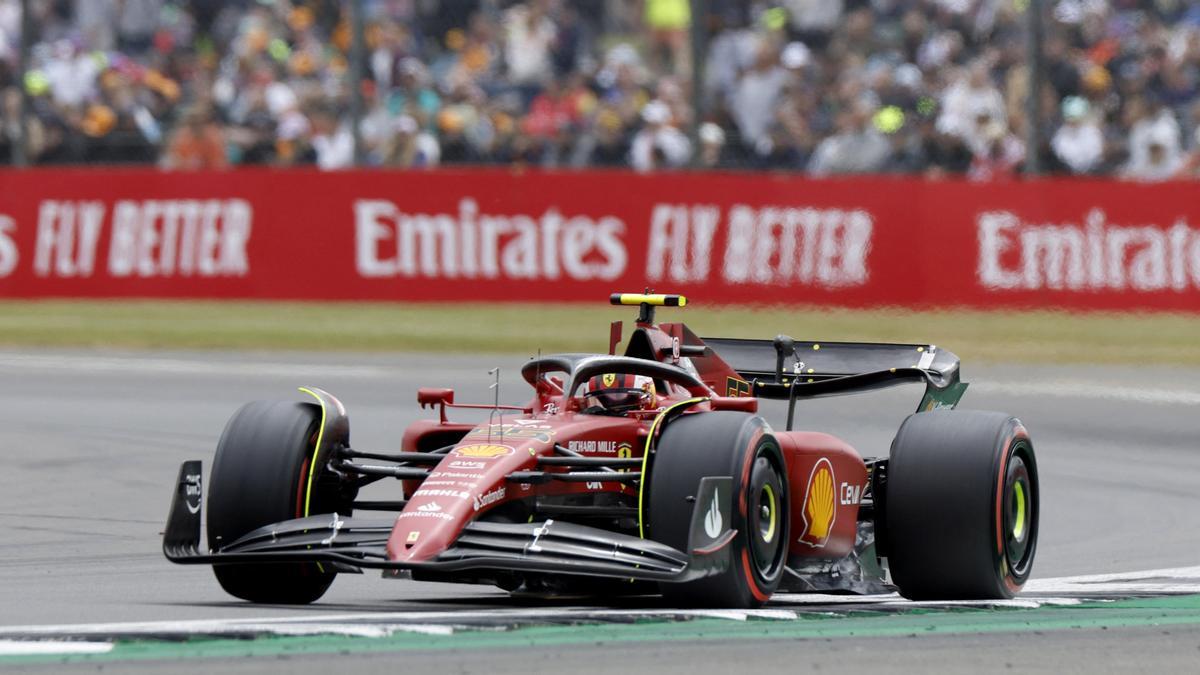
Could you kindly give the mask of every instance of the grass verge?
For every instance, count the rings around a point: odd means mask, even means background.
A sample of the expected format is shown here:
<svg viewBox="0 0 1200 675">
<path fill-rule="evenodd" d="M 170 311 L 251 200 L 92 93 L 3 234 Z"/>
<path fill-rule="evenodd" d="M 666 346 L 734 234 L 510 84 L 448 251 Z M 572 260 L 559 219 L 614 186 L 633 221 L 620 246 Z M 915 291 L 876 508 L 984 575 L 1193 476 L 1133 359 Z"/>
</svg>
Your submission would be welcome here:
<svg viewBox="0 0 1200 675">
<path fill-rule="evenodd" d="M 0 345 L 13 346 L 166 349 L 194 349 L 485 352 L 516 353 L 605 350 L 609 321 L 624 319 L 627 333 L 637 312 L 634 308 L 573 304 L 435 304 L 183 301 L 4 301 L 0 301 Z M 684 320 L 700 335 L 768 338 L 783 332 L 800 339 L 934 343 L 954 351 L 965 360 L 1016 363 L 1106 363 L 1200 365 L 1200 314 L 1121 314 L 1048 312 L 913 311 L 904 309 L 851 310 L 804 307 L 754 309 L 698 306 L 683 310 L 659 309 L 660 320 Z"/>
</svg>

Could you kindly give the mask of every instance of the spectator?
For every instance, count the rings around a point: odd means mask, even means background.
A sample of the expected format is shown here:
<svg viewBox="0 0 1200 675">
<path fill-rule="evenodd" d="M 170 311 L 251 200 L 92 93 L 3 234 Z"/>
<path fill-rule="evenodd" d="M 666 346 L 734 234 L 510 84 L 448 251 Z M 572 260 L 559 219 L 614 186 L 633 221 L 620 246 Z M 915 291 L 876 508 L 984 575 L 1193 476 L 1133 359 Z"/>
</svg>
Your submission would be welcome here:
<svg viewBox="0 0 1200 675">
<path fill-rule="evenodd" d="M 818 141 L 814 125 L 815 112 L 820 103 L 813 98 L 811 89 L 794 79 L 785 87 L 781 103 L 777 106 L 776 119 L 778 130 L 775 139 L 787 146 L 787 151 L 791 156 L 786 166 L 777 163 L 776 168 L 798 169 L 805 167 L 814 150 Z M 780 159 L 779 153 L 772 152 Z"/>
<path fill-rule="evenodd" d="M 316 154 L 316 165 L 322 170 L 334 170 L 348 168 L 354 166 L 354 143 L 353 134 L 349 124 L 340 121 L 337 115 L 330 108 L 318 107 L 311 116 L 312 133 L 311 144 Z"/>
<path fill-rule="evenodd" d="M 630 162 L 635 171 L 644 172 L 670 168 L 680 168 L 686 165 L 691 158 L 692 150 L 691 143 L 685 134 L 675 127 L 672 122 L 669 109 L 663 102 L 655 100 L 647 104 L 642 111 L 643 127 L 633 139 L 630 152 Z"/>
<path fill-rule="evenodd" d="M 122 0 L 118 3 L 117 28 L 118 46 L 123 53 L 140 54 L 150 49 L 159 26 L 164 5 L 164 0 Z"/>
<path fill-rule="evenodd" d="M 881 173 L 896 174 L 910 174 L 919 172 L 928 163 L 921 136 L 907 123 L 902 111 L 894 106 L 889 106 L 876 113 L 874 120 L 876 128 L 881 130 L 887 137 L 891 147 L 888 157 L 880 169 Z"/>
<path fill-rule="evenodd" d="M 438 146 L 439 163 L 518 163 L 545 166 L 679 166 L 680 129 L 706 119 L 706 139 L 725 138 L 696 147 L 702 165 L 730 168 L 815 169 L 820 173 L 879 171 L 947 176 L 1005 176 L 1013 170 L 1014 142 L 1036 124 L 1041 138 L 1033 153 L 1044 170 L 1156 180 L 1195 173 L 1183 142 L 1200 124 L 1200 12 L 1177 2 L 1055 2 L 1046 24 L 1043 120 L 1024 120 L 1028 78 L 1021 45 L 1024 19 L 1016 4 L 994 0 L 711 0 L 705 17 L 692 17 L 688 0 L 378 0 L 364 1 L 368 60 L 365 82 L 349 82 L 350 3 L 327 0 L 39 0 L 29 3 L 35 27 L 28 73 L 16 73 L 21 2 L 0 0 L 0 151 L 25 135 L 28 154 L 40 163 L 160 161 L 163 166 L 245 164 L 352 166 L 349 93 L 360 86 L 366 99 L 359 155 L 369 163 L 429 166 Z M 703 90 L 691 92 L 688 30 L 695 21 L 710 29 Z M 646 124 L 642 111 L 655 99 L 668 108 L 666 125 Z M 199 137 L 188 130 L 193 108 L 209 115 Z M 29 98 L 29 117 L 21 123 L 14 104 L 23 91 Z"/>
<path fill-rule="evenodd" d="M 942 111 L 937 122 L 939 132 L 957 136 L 976 154 L 983 153 L 989 140 L 985 135 L 985 130 L 989 129 L 992 122 L 1002 125 L 1006 124 L 1004 99 L 997 87 L 990 82 L 986 63 L 978 59 L 968 67 L 945 92 L 942 99 Z"/>
<path fill-rule="evenodd" d="M 1099 166 L 1104 154 L 1103 134 L 1098 124 L 1089 115 L 1089 105 L 1085 99 L 1075 96 L 1067 98 L 1063 103 L 1062 110 L 1064 122 L 1052 138 L 1052 148 L 1059 160 L 1075 174 L 1089 174 Z"/>
<path fill-rule="evenodd" d="M 576 149 L 576 159 L 572 164 L 578 167 L 589 166 L 613 168 L 627 166 L 629 162 L 630 146 L 621 116 L 617 110 L 610 106 L 603 106 L 596 116 L 593 131 L 583 136 Z"/>
<path fill-rule="evenodd" d="M 1123 175 L 1128 178 L 1140 181 L 1151 182 L 1165 181 L 1177 177 L 1185 167 L 1184 159 L 1178 152 L 1173 151 L 1169 143 L 1154 137 L 1150 137 L 1145 140 L 1145 147 L 1140 149 L 1138 154 L 1126 165 Z"/>
<path fill-rule="evenodd" d="M 114 28 L 119 14 L 119 0 L 74 0 L 75 18 L 82 38 L 93 50 L 108 51 L 114 49 L 116 45 Z"/>
<path fill-rule="evenodd" d="M 1198 128 L 1194 134 L 1193 141 L 1193 149 L 1186 155 L 1181 167 L 1174 177 L 1179 178 L 1200 178 L 1200 128 Z"/>
<path fill-rule="evenodd" d="M 1143 101 L 1137 101 L 1131 105 L 1134 121 L 1129 136 L 1130 158 L 1122 173 L 1125 177 L 1142 181 L 1161 181 L 1173 178 L 1183 166 L 1179 124 L 1170 109 L 1160 103 L 1152 107 Z"/>
<path fill-rule="evenodd" d="M 844 9 L 844 0 L 784 0 L 783 5 L 789 12 L 791 27 L 804 42 L 824 47 L 832 33 L 840 23 Z"/>
<path fill-rule="evenodd" d="M 175 132 L 163 161 L 164 168 L 171 170 L 191 170 L 222 169 L 228 166 L 223 132 L 213 121 L 209 110 L 201 108 L 193 108 L 184 114 L 183 123 Z"/>
<path fill-rule="evenodd" d="M 840 112 L 837 123 L 837 133 L 824 139 L 817 147 L 808 167 L 809 172 L 816 176 L 878 172 L 885 166 L 891 152 L 889 141 L 870 124 L 870 116 L 860 107 Z"/>
<path fill-rule="evenodd" d="M 699 129 L 700 148 L 699 159 L 701 166 L 708 169 L 724 168 L 728 166 L 725 155 L 725 134 L 719 125 L 707 121 Z"/>
<path fill-rule="evenodd" d="M 967 178 L 972 181 L 983 182 L 1008 180 L 1016 176 L 1018 168 L 1024 160 L 1024 148 L 1022 142 L 998 122 L 992 121 L 984 129 L 981 135 L 982 143 L 975 151 L 967 172 Z"/>
<path fill-rule="evenodd" d="M 530 0 L 518 4 L 509 9 L 505 18 L 505 25 L 507 42 L 506 59 L 509 79 L 514 85 L 534 86 L 551 72 L 551 53 L 558 29 L 548 13 L 549 0 Z"/>
<path fill-rule="evenodd" d="M 3 125 L 0 129 L 0 162 L 8 163 L 12 162 L 14 149 L 17 141 L 21 136 L 21 119 L 20 115 L 21 97 L 20 92 L 14 88 L 9 88 L 3 92 L 3 98 L 0 103 L 3 107 Z M 45 130 L 37 116 L 30 116 L 26 119 L 25 130 L 28 152 L 35 157 L 41 154 L 41 150 L 45 144 Z"/>
<path fill-rule="evenodd" d="M 688 31 L 691 20 L 691 0 L 645 0 L 645 24 L 648 30 L 651 53 L 660 71 L 690 74 L 690 67 Z"/>
<path fill-rule="evenodd" d="M 775 107 L 787 78 L 787 72 L 780 67 L 778 49 L 768 40 L 764 39 L 759 44 L 752 67 L 743 75 L 732 96 L 729 105 L 743 144 L 752 149 L 768 141 L 770 128 L 776 112 Z"/>
<path fill-rule="evenodd" d="M 407 168 L 434 168 L 440 163 L 440 148 L 436 140 L 432 135 L 420 130 L 418 123 L 413 117 L 405 115 L 396 119 L 392 135 L 383 154 L 383 164 L 390 167 Z"/>
</svg>

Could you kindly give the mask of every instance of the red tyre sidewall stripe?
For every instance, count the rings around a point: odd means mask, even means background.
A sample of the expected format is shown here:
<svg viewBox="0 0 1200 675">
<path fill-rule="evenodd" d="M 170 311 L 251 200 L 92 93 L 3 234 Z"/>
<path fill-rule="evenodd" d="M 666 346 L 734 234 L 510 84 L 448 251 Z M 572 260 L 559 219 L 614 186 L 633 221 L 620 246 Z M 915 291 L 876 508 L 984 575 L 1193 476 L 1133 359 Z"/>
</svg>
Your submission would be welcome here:
<svg viewBox="0 0 1200 675">
<path fill-rule="evenodd" d="M 996 487 L 995 518 L 995 526 L 997 550 L 1002 560 L 1004 555 L 1003 534 L 1003 488 L 1006 481 L 1006 470 L 1009 451 L 1014 437 L 1011 433 L 1006 439 L 1003 446 Z"/>
<path fill-rule="evenodd" d="M 1002 493 L 1002 487 L 1006 479 L 1006 463 L 1012 444 L 1019 440 L 1028 440 L 1028 432 L 1022 425 L 1017 424 L 1007 439 L 1005 446 L 1005 452 L 1001 467 L 1001 486 L 998 490 L 998 494 Z M 1005 585 L 1013 593 L 1020 591 L 1024 584 L 1016 581 L 1013 576 L 1013 571 L 1010 565 L 1007 573 L 1001 577 Z M 1002 511 L 1002 502 L 997 508 L 998 523 L 1002 522 L 1000 518 Z M 997 537 L 1000 541 L 1000 555 L 1005 556 L 1001 537 Z"/>
<path fill-rule="evenodd" d="M 747 507 L 748 493 L 751 474 L 755 455 L 754 451 L 759 441 L 764 434 L 763 430 L 760 428 L 753 433 L 746 446 L 745 455 L 746 455 L 742 469 L 742 475 L 739 504 L 739 510 L 744 520 L 748 518 Z"/>
<path fill-rule="evenodd" d="M 306 456 L 302 464 L 297 489 L 296 512 L 296 517 L 301 518 L 304 514 L 304 502 L 305 488 L 307 484 L 310 464 L 310 458 Z M 312 568 L 308 565 L 298 565 L 296 568 L 302 576 L 310 576 Z"/>
<path fill-rule="evenodd" d="M 748 582 L 748 588 L 757 601 L 764 603 L 769 600 L 769 596 L 758 587 L 757 577 L 753 570 L 750 562 L 748 549 L 743 548 L 742 553 L 742 560 L 744 571 L 744 575 Z"/>
<path fill-rule="evenodd" d="M 765 433 L 761 427 L 754 432 L 746 445 L 745 453 L 746 457 L 742 469 L 742 475 L 739 504 L 739 510 L 746 528 L 747 536 L 750 532 L 747 504 L 749 487 L 756 447 Z M 742 548 L 742 562 L 749 589 L 758 602 L 765 603 L 770 596 L 759 587 L 757 576 L 750 562 L 748 546 Z"/>
<path fill-rule="evenodd" d="M 303 516 L 304 496 L 304 489 L 306 485 L 309 471 L 310 458 L 305 457 L 301 470 L 297 488 L 296 509 L 296 517 L 299 518 Z"/>
</svg>

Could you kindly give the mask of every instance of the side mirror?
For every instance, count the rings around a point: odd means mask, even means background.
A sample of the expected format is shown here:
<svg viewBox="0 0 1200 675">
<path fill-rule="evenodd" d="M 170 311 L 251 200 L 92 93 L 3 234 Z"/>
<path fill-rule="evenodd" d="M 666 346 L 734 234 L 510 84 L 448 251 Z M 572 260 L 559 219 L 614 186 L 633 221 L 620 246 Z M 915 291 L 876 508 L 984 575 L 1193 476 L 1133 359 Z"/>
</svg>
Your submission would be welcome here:
<svg viewBox="0 0 1200 675">
<path fill-rule="evenodd" d="M 454 398 L 454 390 L 447 388 L 419 388 L 417 394 L 417 399 L 421 408 L 441 406 L 440 414 L 441 422 L 446 423 L 445 406 L 453 404 Z"/>
<path fill-rule="evenodd" d="M 454 390 L 447 388 L 419 388 L 417 394 L 417 399 L 419 404 L 422 408 L 437 405 L 453 404 L 454 400 Z"/>
<path fill-rule="evenodd" d="M 754 397 L 712 397 L 710 401 L 713 409 L 721 411 L 737 411 L 751 413 L 757 413 L 758 409 L 758 399 Z"/>
</svg>

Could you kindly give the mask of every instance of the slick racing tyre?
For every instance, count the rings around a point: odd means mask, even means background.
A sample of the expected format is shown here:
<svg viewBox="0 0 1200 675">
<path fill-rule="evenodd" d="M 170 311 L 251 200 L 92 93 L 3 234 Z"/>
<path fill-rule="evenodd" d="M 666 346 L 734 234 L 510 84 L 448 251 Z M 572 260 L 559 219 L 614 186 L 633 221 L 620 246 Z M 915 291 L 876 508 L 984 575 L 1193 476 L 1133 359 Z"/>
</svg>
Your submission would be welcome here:
<svg viewBox="0 0 1200 675">
<path fill-rule="evenodd" d="M 902 424 L 893 443 L 887 468 L 885 522 L 887 557 L 893 581 L 903 596 L 912 599 L 1001 599 L 1014 597 L 1028 579 L 1036 550 L 1040 505 L 1036 459 L 1029 435 L 1017 419 L 1002 413 L 975 411 L 936 411 L 911 415 Z"/>
<path fill-rule="evenodd" d="M 733 476 L 732 522 L 723 526 L 736 532 L 731 547 L 731 565 L 721 573 L 690 582 L 659 584 L 666 599 L 682 605 L 733 608 L 749 608 L 763 605 L 776 590 L 784 573 L 789 537 L 789 500 L 784 459 L 780 448 L 761 418 L 732 410 L 686 415 L 668 424 L 660 438 L 649 469 L 647 524 L 650 538 L 687 553 L 693 508 L 704 508 L 695 499 L 700 480 L 707 476 Z"/>
<path fill-rule="evenodd" d="M 324 458 L 314 463 L 313 454 L 321 421 L 320 408 L 314 404 L 286 401 L 256 401 L 244 405 L 229 421 L 219 442 L 211 473 L 207 512 L 207 531 L 209 544 L 218 550 L 254 529 L 276 522 L 325 513 L 349 514 L 349 505 L 340 503 L 336 484 L 318 473 L 310 478 L 311 471 L 320 471 Z M 231 595 L 251 602 L 285 604 L 305 604 L 317 600 L 325 593 L 337 574 L 328 567 L 313 563 L 266 563 L 262 564 L 216 564 L 213 569 L 220 584 Z"/>
</svg>

